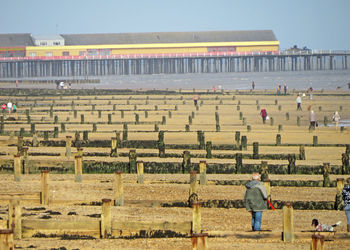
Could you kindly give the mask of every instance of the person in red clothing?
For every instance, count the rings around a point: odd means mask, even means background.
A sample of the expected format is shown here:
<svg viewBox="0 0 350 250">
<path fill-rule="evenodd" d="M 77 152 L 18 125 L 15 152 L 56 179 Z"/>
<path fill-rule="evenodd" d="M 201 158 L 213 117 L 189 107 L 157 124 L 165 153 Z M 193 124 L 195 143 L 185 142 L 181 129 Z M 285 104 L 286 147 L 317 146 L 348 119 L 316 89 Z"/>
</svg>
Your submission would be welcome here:
<svg viewBox="0 0 350 250">
<path fill-rule="evenodd" d="M 2 113 L 4 113 L 7 106 L 4 102 L 2 105 Z"/>
<path fill-rule="evenodd" d="M 267 115 L 267 113 L 266 109 L 262 108 L 264 109 L 261 109 L 260 115 L 261 115 L 263 122 L 263 124 L 265 124 Z"/>
</svg>

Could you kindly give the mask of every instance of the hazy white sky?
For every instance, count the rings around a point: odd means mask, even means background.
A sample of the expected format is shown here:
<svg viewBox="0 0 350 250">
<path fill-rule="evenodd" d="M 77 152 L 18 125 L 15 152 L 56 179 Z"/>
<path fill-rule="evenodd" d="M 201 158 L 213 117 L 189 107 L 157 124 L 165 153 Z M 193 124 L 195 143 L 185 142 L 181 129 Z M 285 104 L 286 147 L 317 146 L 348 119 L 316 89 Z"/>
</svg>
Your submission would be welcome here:
<svg viewBox="0 0 350 250">
<path fill-rule="evenodd" d="M 256 30 L 269 29 L 273 30 L 277 38 L 281 43 L 280 48 L 284 49 L 296 45 L 300 47 L 306 46 L 312 49 L 325 49 L 350 50 L 350 0 L 214 0 L 54 0 L 0 0 L 0 33 L 28 33 L 44 35 L 84 33 L 117 33 L 191 31 L 238 30 Z"/>
</svg>

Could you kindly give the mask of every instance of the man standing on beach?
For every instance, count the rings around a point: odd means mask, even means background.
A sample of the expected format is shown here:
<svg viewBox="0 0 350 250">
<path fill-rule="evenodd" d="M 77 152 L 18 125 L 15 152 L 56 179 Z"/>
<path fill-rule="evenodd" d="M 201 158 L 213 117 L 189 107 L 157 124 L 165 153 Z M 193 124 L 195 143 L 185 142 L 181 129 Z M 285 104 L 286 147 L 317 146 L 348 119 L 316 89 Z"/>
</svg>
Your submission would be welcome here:
<svg viewBox="0 0 350 250">
<path fill-rule="evenodd" d="M 302 94 L 299 93 L 296 99 L 297 105 L 297 111 L 300 110 L 301 111 L 302 110 L 301 106 L 302 100 L 301 101 L 301 96 L 300 95 Z"/>
<path fill-rule="evenodd" d="M 251 223 L 253 232 L 254 231 L 259 231 L 261 230 L 261 226 L 262 212 L 267 209 L 267 204 L 266 200 L 268 199 L 268 195 L 264 185 L 260 180 L 260 174 L 258 173 L 253 173 L 252 178 L 253 179 L 246 184 L 246 188 L 244 200 L 244 203 L 247 211 L 250 211 L 252 215 L 252 221 Z"/>
</svg>

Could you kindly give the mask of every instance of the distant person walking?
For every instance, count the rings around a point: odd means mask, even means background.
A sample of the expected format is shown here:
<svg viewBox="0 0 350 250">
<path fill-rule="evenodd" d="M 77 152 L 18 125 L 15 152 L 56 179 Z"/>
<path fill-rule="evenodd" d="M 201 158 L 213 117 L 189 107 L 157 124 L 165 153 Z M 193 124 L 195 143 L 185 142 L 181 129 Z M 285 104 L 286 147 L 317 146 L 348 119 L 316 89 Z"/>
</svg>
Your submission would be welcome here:
<svg viewBox="0 0 350 250">
<path fill-rule="evenodd" d="M 11 114 L 12 108 L 13 105 L 11 101 L 10 101 L 7 103 L 8 113 Z"/>
<path fill-rule="evenodd" d="M 2 105 L 2 113 L 4 113 L 6 109 L 6 104 L 4 102 Z"/>
<path fill-rule="evenodd" d="M 333 115 L 332 120 L 335 124 L 335 126 L 336 130 L 337 130 L 339 123 L 339 122 L 341 118 L 338 112 L 339 111 L 335 111 L 335 113 Z"/>
<path fill-rule="evenodd" d="M 344 208 L 347 219 L 347 232 L 350 232 L 350 178 L 347 178 L 346 183 L 342 191 L 342 197 L 344 201 Z"/>
<path fill-rule="evenodd" d="M 287 93 L 287 88 L 288 90 L 286 83 L 284 83 L 284 95 L 288 94 Z"/>
<path fill-rule="evenodd" d="M 260 231 L 261 229 L 262 212 L 267 209 L 267 205 L 266 200 L 268 199 L 268 195 L 264 185 L 260 180 L 260 175 L 257 173 L 253 173 L 252 178 L 253 179 L 246 184 L 246 189 L 244 199 L 244 203 L 247 211 L 251 212 L 252 216 L 252 222 L 251 220 L 252 230 L 255 231 Z"/>
<path fill-rule="evenodd" d="M 13 113 L 16 113 L 17 111 L 17 107 L 15 103 L 13 105 L 12 111 L 13 109 Z"/>
<path fill-rule="evenodd" d="M 315 112 L 312 109 L 310 105 L 308 109 L 309 111 L 309 119 L 310 123 L 309 128 L 315 129 L 316 127 L 317 126 L 318 126 Z"/>
<path fill-rule="evenodd" d="M 256 89 L 255 88 L 255 82 L 253 80 L 251 86 L 252 86 L 252 90 Z"/>
<path fill-rule="evenodd" d="M 297 111 L 300 110 L 301 112 L 302 108 L 301 105 L 302 103 L 301 94 L 299 93 L 296 99 L 297 107 Z"/>
<path fill-rule="evenodd" d="M 198 101 L 199 97 L 196 93 L 193 98 L 194 104 L 194 106 L 197 106 Z"/>
<path fill-rule="evenodd" d="M 261 115 L 263 123 L 264 125 L 266 123 L 267 113 L 266 109 L 262 108 L 264 109 L 261 109 L 260 115 Z"/>
</svg>

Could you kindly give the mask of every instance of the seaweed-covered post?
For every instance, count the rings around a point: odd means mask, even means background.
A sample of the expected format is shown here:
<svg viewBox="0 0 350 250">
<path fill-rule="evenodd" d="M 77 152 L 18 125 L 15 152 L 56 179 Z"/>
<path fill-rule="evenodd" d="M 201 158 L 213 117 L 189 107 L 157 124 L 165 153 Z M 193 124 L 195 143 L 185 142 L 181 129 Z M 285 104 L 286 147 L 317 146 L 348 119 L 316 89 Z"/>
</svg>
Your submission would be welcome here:
<svg viewBox="0 0 350 250">
<path fill-rule="evenodd" d="M 192 116 L 190 116 L 192 115 L 188 116 L 188 124 L 191 125 L 192 125 Z"/>
<path fill-rule="evenodd" d="M 77 147 L 77 155 L 82 157 L 83 155 L 83 148 L 79 147 L 78 149 Z"/>
<path fill-rule="evenodd" d="M 32 142 L 32 146 L 34 147 L 38 147 L 39 145 L 38 137 L 38 133 L 36 131 L 33 135 Z"/>
<path fill-rule="evenodd" d="M 207 141 L 206 144 L 206 158 L 212 158 L 212 143 L 211 141 Z"/>
<path fill-rule="evenodd" d="M 282 145 L 281 144 L 281 134 L 277 134 L 276 137 L 276 146 Z"/>
<path fill-rule="evenodd" d="M 221 123 L 219 121 L 219 113 L 217 112 L 215 112 L 215 118 L 216 124 L 217 124 Z"/>
<path fill-rule="evenodd" d="M 296 172 L 296 168 L 295 164 L 296 158 L 295 154 L 288 154 L 288 174 L 295 174 Z"/>
<path fill-rule="evenodd" d="M 0 249 L 8 250 L 13 249 L 14 249 L 13 230 L 11 229 L 0 229 Z"/>
<path fill-rule="evenodd" d="M 78 155 L 76 156 L 75 157 L 75 182 L 82 182 L 82 156 Z"/>
<path fill-rule="evenodd" d="M 144 165 L 143 161 L 137 161 L 137 183 L 142 184 L 144 184 Z"/>
<path fill-rule="evenodd" d="M 58 124 L 58 116 L 56 114 L 54 117 L 54 124 Z"/>
<path fill-rule="evenodd" d="M 262 182 L 269 180 L 268 171 L 268 162 L 266 161 L 261 161 L 261 181 L 264 181 Z"/>
<path fill-rule="evenodd" d="M 137 157 L 136 150 L 130 150 L 129 153 L 129 173 L 136 173 L 137 171 Z"/>
<path fill-rule="evenodd" d="M 123 123 L 123 141 L 127 141 L 128 139 L 128 128 L 127 123 Z"/>
<path fill-rule="evenodd" d="M 242 165 L 242 160 L 243 156 L 242 153 L 236 153 L 236 174 L 240 174 L 242 170 L 243 164 Z"/>
<path fill-rule="evenodd" d="M 112 226 L 111 207 L 111 199 L 107 199 L 106 198 L 102 199 L 102 205 L 101 224 L 101 237 L 104 238 L 109 238 L 112 234 Z"/>
<path fill-rule="evenodd" d="M 21 168 L 21 155 L 19 154 L 15 154 L 14 157 L 14 179 L 16 182 L 20 182 L 21 180 L 22 169 Z"/>
<path fill-rule="evenodd" d="M 54 138 L 58 138 L 59 130 L 57 126 L 55 126 L 54 129 Z"/>
<path fill-rule="evenodd" d="M 200 203 L 194 203 L 192 204 L 193 212 L 192 229 L 192 233 L 196 234 L 201 233 L 201 207 Z"/>
<path fill-rule="evenodd" d="M 83 139 L 84 141 L 88 141 L 88 135 L 89 131 L 83 131 Z"/>
<path fill-rule="evenodd" d="M 286 112 L 285 117 L 286 115 L 286 120 L 289 120 L 289 112 Z"/>
<path fill-rule="evenodd" d="M 330 180 L 329 176 L 330 170 L 330 163 L 323 163 L 323 187 L 330 187 Z"/>
<path fill-rule="evenodd" d="M 247 150 L 247 137 L 245 136 L 241 136 L 241 150 Z"/>
<path fill-rule="evenodd" d="M 18 136 L 17 141 L 17 150 L 18 154 L 22 155 L 23 151 L 23 149 L 24 143 L 23 138 L 22 136 Z"/>
<path fill-rule="evenodd" d="M 349 159 L 349 155 L 345 153 L 343 153 L 342 156 L 342 174 L 350 174 L 350 168 Z"/>
<path fill-rule="evenodd" d="M 112 114 L 108 114 L 108 122 L 106 123 L 111 124 L 112 124 Z"/>
<path fill-rule="evenodd" d="M 1 121 L 0 126 L 0 133 L 1 135 L 4 131 L 4 118 L 3 114 L 0 118 Z"/>
<path fill-rule="evenodd" d="M 49 203 L 49 187 L 48 182 L 49 176 L 49 172 L 48 170 L 44 170 L 42 171 L 41 172 L 41 187 L 40 200 L 40 204 L 44 205 L 48 205 Z"/>
<path fill-rule="evenodd" d="M 115 157 L 119 156 L 117 154 L 117 147 L 118 149 L 117 142 L 117 137 L 112 137 L 111 140 L 111 151 L 110 155 L 111 157 Z"/>
<path fill-rule="evenodd" d="M 199 144 L 199 149 L 205 149 L 205 139 L 204 132 L 200 130 L 198 130 L 197 133 L 197 140 Z"/>
<path fill-rule="evenodd" d="M 292 203 L 288 202 L 283 207 L 283 241 L 286 242 L 293 242 L 295 238 L 294 231 L 293 212 L 293 210 Z"/>
<path fill-rule="evenodd" d="M 36 130 L 35 129 L 35 123 L 31 123 L 31 131 L 30 129 L 31 134 L 34 134 Z"/>
<path fill-rule="evenodd" d="M 154 124 L 154 131 L 157 132 L 159 131 L 159 127 L 158 124 Z"/>
<path fill-rule="evenodd" d="M 191 156 L 189 151 L 184 151 L 183 154 L 182 170 L 182 173 L 185 173 L 186 170 L 191 170 Z"/>
<path fill-rule="evenodd" d="M 44 139 L 46 142 L 49 138 L 49 131 L 44 131 Z"/>
<path fill-rule="evenodd" d="M 237 146 L 239 146 L 240 142 L 240 131 L 236 131 L 235 134 L 235 141 Z"/>
<path fill-rule="evenodd" d="M 326 116 L 324 116 L 324 126 L 327 127 L 328 125 L 328 117 Z"/>
<path fill-rule="evenodd" d="M 253 159 L 258 159 L 259 157 L 259 143 L 257 142 L 253 142 Z"/>
<path fill-rule="evenodd" d="M 207 166 L 206 165 L 206 161 L 202 160 L 201 160 L 199 164 L 200 172 L 200 185 L 207 185 L 206 170 Z"/>
<path fill-rule="evenodd" d="M 61 133 L 65 133 L 66 131 L 65 125 L 62 121 L 61 126 Z"/>
<path fill-rule="evenodd" d="M 299 159 L 301 160 L 305 160 L 306 159 L 305 152 L 305 146 L 304 145 L 300 145 L 299 148 Z"/>
<path fill-rule="evenodd" d="M 301 120 L 300 116 L 297 116 L 297 126 L 300 126 L 301 124 Z"/>
<path fill-rule="evenodd" d="M 79 123 L 84 124 L 85 120 L 84 118 L 84 114 L 81 114 L 81 122 Z"/>
<path fill-rule="evenodd" d="M 337 187 L 336 185 L 337 191 L 335 199 L 335 208 L 336 210 L 340 210 L 342 206 L 343 201 L 342 200 L 342 191 L 344 187 L 344 178 L 337 178 L 336 181 Z"/>
<path fill-rule="evenodd" d="M 158 144 L 159 156 L 160 158 L 164 158 L 165 156 L 165 150 L 164 135 L 164 131 L 159 131 L 158 136 Z"/>
<path fill-rule="evenodd" d="M 25 174 L 29 174 L 29 166 L 28 151 L 29 148 L 28 147 L 24 147 L 22 148 L 23 152 L 23 171 L 21 171 Z"/>
<path fill-rule="evenodd" d="M 93 123 L 92 132 L 96 132 L 97 130 L 97 124 L 95 123 Z"/>
<path fill-rule="evenodd" d="M 115 175 L 114 192 L 114 199 L 115 197 L 114 204 L 116 206 L 123 206 L 124 204 L 124 192 L 123 185 L 122 172 L 120 171 L 116 171 Z"/>
<path fill-rule="evenodd" d="M 73 110 L 73 116 L 76 120 L 77 116 L 77 110 Z"/>
<path fill-rule="evenodd" d="M 136 113 L 135 116 L 135 124 L 139 124 L 139 114 Z"/>
<path fill-rule="evenodd" d="M 101 118 L 102 116 L 102 111 L 100 110 L 98 110 L 98 118 Z"/>
<path fill-rule="evenodd" d="M 280 124 L 278 126 L 278 132 L 284 131 L 283 130 L 283 126 L 284 125 Z"/>
<path fill-rule="evenodd" d="M 318 138 L 315 134 L 315 136 L 313 136 L 313 146 L 317 146 L 318 144 Z"/>
</svg>

